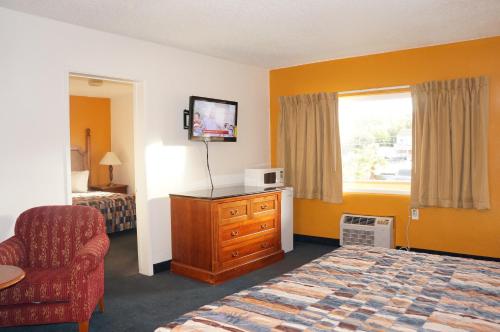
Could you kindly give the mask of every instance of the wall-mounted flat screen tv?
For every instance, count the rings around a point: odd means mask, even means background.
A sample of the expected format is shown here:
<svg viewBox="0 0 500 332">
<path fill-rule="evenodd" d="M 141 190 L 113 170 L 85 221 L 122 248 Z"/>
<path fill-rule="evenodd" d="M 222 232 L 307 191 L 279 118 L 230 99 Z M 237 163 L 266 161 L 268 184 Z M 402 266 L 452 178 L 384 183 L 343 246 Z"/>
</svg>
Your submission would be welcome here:
<svg viewBox="0 0 500 332">
<path fill-rule="evenodd" d="M 236 142 L 237 138 L 237 118 L 238 102 L 210 98 L 194 96 L 190 96 L 189 123 L 189 140 L 206 141 Z"/>
</svg>

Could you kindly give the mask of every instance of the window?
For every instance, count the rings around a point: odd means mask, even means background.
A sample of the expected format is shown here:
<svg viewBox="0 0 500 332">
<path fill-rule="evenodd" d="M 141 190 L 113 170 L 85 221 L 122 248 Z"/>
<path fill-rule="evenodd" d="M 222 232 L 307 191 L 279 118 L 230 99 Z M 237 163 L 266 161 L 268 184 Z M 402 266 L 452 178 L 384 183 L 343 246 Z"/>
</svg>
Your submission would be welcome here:
<svg viewBox="0 0 500 332">
<path fill-rule="evenodd" d="M 342 160 L 344 188 L 345 192 L 369 192 L 410 193 L 412 140 L 411 131 L 412 107 L 411 96 L 409 92 L 397 93 L 377 94 L 360 96 L 344 97 L 339 97 L 339 113 L 340 135 L 342 150 Z"/>
</svg>

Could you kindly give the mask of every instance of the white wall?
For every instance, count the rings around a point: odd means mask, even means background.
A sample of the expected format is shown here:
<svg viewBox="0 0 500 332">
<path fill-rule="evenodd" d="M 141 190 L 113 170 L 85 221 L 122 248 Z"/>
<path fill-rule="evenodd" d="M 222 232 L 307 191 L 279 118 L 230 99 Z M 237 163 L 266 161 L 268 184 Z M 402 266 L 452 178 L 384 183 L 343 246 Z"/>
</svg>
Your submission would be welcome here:
<svg viewBox="0 0 500 332">
<path fill-rule="evenodd" d="M 143 165 L 146 173 L 147 205 L 140 209 L 148 212 L 149 227 L 144 228 L 143 237 L 150 240 L 152 263 L 171 259 L 169 208 L 168 193 L 209 185 L 205 167 L 203 144 L 187 141 L 187 131 L 182 129 L 182 110 L 187 108 L 189 95 L 198 95 L 239 101 L 239 143 L 215 143 L 210 145 L 212 166 L 216 185 L 240 182 L 243 168 L 269 163 L 269 151 L 268 70 L 229 62 L 223 60 L 57 22 L 0 8 L 0 101 L 0 225 L 0 238 L 4 239 L 12 234 L 14 221 L 18 214 L 29 207 L 45 204 L 67 204 L 69 188 L 67 181 L 69 137 L 68 94 L 68 74 L 72 72 L 135 80 L 143 87 L 136 99 L 145 105 L 143 117 L 134 118 L 135 126 L 144 129 L 144 137 L 137 138 L 135 148 L 143 159 L 136 161 L 136 165 Z M 138 191 L 146 190 L 137 178 Z"/>
<path fill-rule="evenodd" d="M 127 90 L 125 94 L 116 95 L 111 97 L 111 150 L 117 154 L 122 164 L 119 166 L 114 167 L 113 176 L 114 174 L 114 183 L 127 184 L 129 193 L 135 193 L 134 143 L 133 108 L 134 103 L 133 96 L 133 86 L 122 86 Z"/>
</svg>

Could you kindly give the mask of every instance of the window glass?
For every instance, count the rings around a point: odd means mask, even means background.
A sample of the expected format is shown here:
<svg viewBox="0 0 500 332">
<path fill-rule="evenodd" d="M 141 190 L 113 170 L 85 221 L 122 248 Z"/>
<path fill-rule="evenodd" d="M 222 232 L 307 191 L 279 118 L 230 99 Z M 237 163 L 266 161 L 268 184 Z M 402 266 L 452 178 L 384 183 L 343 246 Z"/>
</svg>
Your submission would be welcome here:
<svg viewBox="0 0 500 332">
<path fill-rule="evenodd" d="M 412 138 L 411 133 L 412 109 L 411 95 L 407 93 L 394 93 L 339 97 L 339 121 L 342 150 L 342 159 L 344 191 L 349 192 L 373 192 L 408 193 L 410 189 L 411 169 Z"/>
</svg>

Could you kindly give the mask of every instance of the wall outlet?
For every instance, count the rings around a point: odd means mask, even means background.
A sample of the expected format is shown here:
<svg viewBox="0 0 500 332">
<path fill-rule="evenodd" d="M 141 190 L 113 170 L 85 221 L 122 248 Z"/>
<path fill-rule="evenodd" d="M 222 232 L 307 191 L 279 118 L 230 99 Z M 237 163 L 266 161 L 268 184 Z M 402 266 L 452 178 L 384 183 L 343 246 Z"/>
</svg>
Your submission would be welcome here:
<svg viewBox="0 0 500 332">
<path fill-rule="evenodd" d="M 414 220 L 419 220 L 419 209 L 415 208 L 412 208 L 411 211 L 411 219 Z"/>
</svg>

